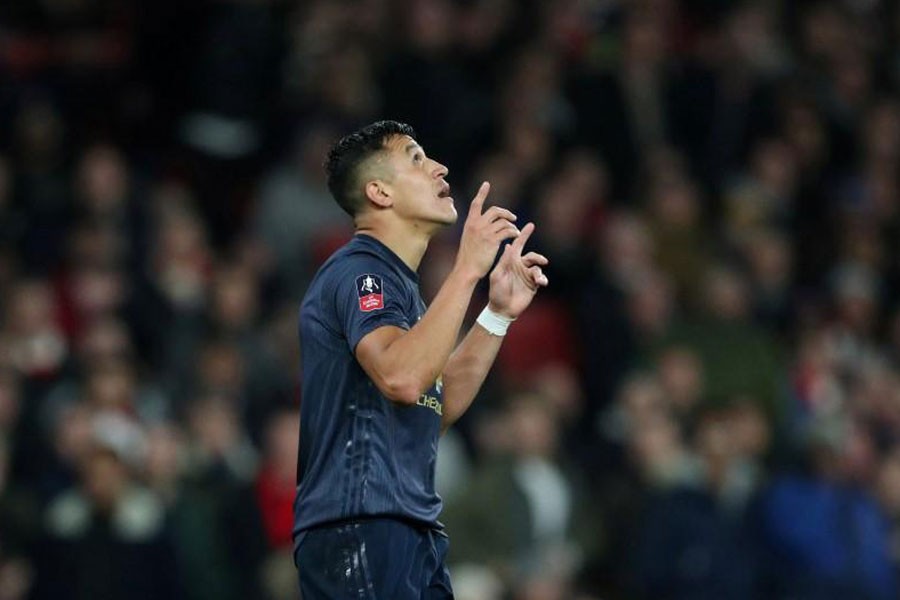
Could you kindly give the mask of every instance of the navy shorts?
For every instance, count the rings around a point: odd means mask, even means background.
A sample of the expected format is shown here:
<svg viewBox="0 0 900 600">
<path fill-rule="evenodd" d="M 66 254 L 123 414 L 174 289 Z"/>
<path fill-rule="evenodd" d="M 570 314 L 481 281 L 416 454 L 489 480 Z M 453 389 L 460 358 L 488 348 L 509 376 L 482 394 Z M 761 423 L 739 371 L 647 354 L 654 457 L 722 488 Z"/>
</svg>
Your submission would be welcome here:
<svg viewBox="0 0 900 600">
<path fill-rule="evenodd" d="M 301 535 L 294 557 L 297 566 L 302 600 L 441 600 L 453 598 L 448 569 L 444 563 L 448 546 L 448 538 L 441 530 L 427 527 L 418 527 L 389 517 L 347 522 L 308 530 Z"/>
</svg>

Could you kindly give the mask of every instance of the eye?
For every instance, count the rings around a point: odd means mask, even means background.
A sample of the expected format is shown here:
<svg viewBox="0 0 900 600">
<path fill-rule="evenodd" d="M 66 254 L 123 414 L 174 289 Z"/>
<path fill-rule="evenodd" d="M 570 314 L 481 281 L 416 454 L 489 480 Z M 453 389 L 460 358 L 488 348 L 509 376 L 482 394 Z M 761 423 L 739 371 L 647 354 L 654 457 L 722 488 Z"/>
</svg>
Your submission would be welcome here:
<svg viewBox="0 0 900 600">
<path fill-rule="evenodd" d="M 413 155 L 413 159 L 414 163 L 418 164 L 424 161 L 424 157 L 421 152 L 417 152 Z"/>
</svg>

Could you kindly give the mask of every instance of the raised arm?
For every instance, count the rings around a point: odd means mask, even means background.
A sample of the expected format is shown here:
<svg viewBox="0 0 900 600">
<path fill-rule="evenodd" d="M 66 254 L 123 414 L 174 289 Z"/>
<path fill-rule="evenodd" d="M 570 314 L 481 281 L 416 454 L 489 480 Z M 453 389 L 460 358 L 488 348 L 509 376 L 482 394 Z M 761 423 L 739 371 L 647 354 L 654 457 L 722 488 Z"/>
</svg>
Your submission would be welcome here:
<svg viewBox="0 0 900 600">
<path fill-rule="evenodd" d="M 365 335 L 356 346 L 355 355 L 360 364 L 382 393 L 391 401 L 413 405 L 441 374 L 456 343 L 461 325 L 476 284 L 489 270 L 501 242 L 519 235 L 519 231 L 512 222 L 516 217 L 509 211 L 499 207 L 492 207 L 482 213 L 483 205 L 489 191 L 489 185 L 484 182 L 472 202 L 464 227 L 454 268 L 420 321 L 407 331 L 397 326 L 382 326 Z"/>
<path fill-rule="evenodd" d="M 502 332 L 482 317 L 470 330 L 463 341 L 450 357 L 443 374 L 444 393 L 443 402 L 442 431 L 450 426 L 467 410 L 481 386 L 496 357 L 503 340 Z M 507 323 L 518 317 L 528 306 L 539 288 L 548 285 L 548 280 L 541 267 L 549 263 L 547 258 L 535 252 L 529 252 L 523 256 L 524 246 L 534 229 L 534 225 L 530 223 L 523 228 L 520 236 L 505 248 L 502 256 L 491 275 L 488 310 Z"/>
</svg>

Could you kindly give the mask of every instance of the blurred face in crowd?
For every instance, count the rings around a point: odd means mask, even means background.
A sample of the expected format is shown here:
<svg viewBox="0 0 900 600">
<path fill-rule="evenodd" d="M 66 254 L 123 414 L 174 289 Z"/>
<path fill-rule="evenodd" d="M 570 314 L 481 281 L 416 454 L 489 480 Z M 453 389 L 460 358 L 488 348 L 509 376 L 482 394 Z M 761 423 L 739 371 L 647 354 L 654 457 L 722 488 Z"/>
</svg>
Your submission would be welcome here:
<svg viewBox="0 0 900 600">
<path fill-rule="evenodd" d="M 94 367 L 87 380 L 86 399 L 91 406 L 98 409 L 112 409 L 127 410 L 132 406 L 135 389 L 134 373 L 130 365 L 120 360 Z"/>
<path fill-rule="evenodd" d="M 306 132 L 303 136 L 295 157 L 297 167 L 307 176 L 324 184 L 324 172 L 322 168 L 322 156 L 326 156 L 329 150 L 337 140 L 337 134 L 326 125 L 318 125 L 311 131 Z"/>
<path fill-rule="evenodd" d="M 79 341 L 78 352 L 80 362 L 85 365 L 95 364 L 112 360 L 125 358 L 131 354 L 133 350 L 132 341 L 127 328 L 124 323 L 111 316 L 104 316 L 93 321 L 87 326 Z"/>
<path fill-rule="evenodd" d="M 175 481 L 178 477 L 181 464 L 182 442 L 181 434 L 176 427 L 168 424 L 162 424 L 150 429 L 147 433 L 146 455 L 144 465 L 148 479 L 154 484 L 163 484 Z"/>
<path fill-rule="evenodd" d="M 211 396 L 197 400 L 191 408 L 189 416 L 189 424 L 191 437 L 202 448 L 207 452 L 215 456 L 221 456 L 236 444 L 241 438 L 241 423 L 230 398 L 222 396 Z"/>
<path fill-rule="evenodd" d="M 856 332 L 863 334 L 868 333 L 873 327 L 877 313 L 878 305 L 876 301 L 876 283 L 869 270 L 863 268 L 859 269 L 849 268 L 841 271 L 837 277 L 835 296 L 838 314 L 842 324 Z"/>
<path fill-rule="evenodd" d="M 725 267 L 727 268 L 713 268 L 707 273 L 705 285 L 705 296 L 709 310 L 715 317 L 725 320 L 738 320 L 747 318 L 750 309 L 748 287 L 746 280 L 737 270 Z"/>
<path fill-rule="evenodd" d="M 81 314 L 90 317 L 111 314 L 120 307 L 125 300 L 126 292 L 126 277 L 121 270 L 113 268 L 102 268 L 88 267 L 78 269 L 73 274 L 71 284 L 71 291 L 74 308 Z"/>
<path fill-rule="evenodd" d="M 810 57 L 818 59 L 828 59 L 841 52 L 841 49 L 846 48 L 850 38 L 849 26 L 838 10 L 827 3 L 822 3 L 813 7 L 803 17 L 803 49 Z"/>
<path fill-rule="evenodd" d="M 699 215 L 699 201 L 696 188 L 684 179 L 672 182 L 666 181 L 660 181 L 654 186 L 653 197 L 653 210 L 658 220 L 665 228 L 682 229 L 693 227 L 697 222 Z"/>
<path fill-rule="evenodd" d="M 799 100 L 788 103 L 784 110 L 784 132 L 786 140 L 790 145 L 789 151 L 784 154 L 790 162 L 786 163 L 785 176 L 780 178 L 788 185 L 783 191 L 790 192 L 793 187 L 796 176 L 796 167 L 801 167 L 806 169 L 819 167 L 826 158 L 829 150 L 828 146 L 829 141 L 823 120 L 815 105 Z"/>
<path fill-rule="evenodd" d="M 372 72 L 373 68 L 370 55 L 360 46 L 347 44 L 342 39 L 342 43 L 335 46 L 323 57 L 317 60 L 321 63 L 321 74 L 313 79 L 323 102 L 336 108 L 349 115 L 355 115 L 361 118 L 371 114 L 377 98 L 372 91 L 377 88 Z"/>
<path fill-rule="evenodd" d="M 666 35 L 664 26 L 661 17 L 651 10 L 635 9 L 629 16 L 626 23 L 624 48 L 626 60 L 626 64 L 637 66 L 652 67 L 660 63 L 664 56 Z"/>
<path fill-rule="evenodd" d="M 523 195 L 521 191 L 523 183 L 526 179 L 526 173 L 518 161 L 504 153 L 499 152 L 487 156 L 482 162 L 478 170 L 478 176 L 473 179 L 480 181 L 491 181 L 491 193 L 486 202 L 492 202 L 508 207 L 513 211 Z"/>
<path fill-rule="evenodd" d="M 292 303 L 286 303 L 276 310 L 271 311 L 266 334 L 268 345 L 275 353 L 281 364 L 292 369 L 300 362 L 300 348 L 296 334 L 296 309 Z"/>
<path fill-rule="evenodd" d="M 30 168 L 45 166 L 52 166 L 59 158 L 62 140 L 64 136 L 64 123 L 58 110 L 48 102 L 39 101 L 27 103 L 17 115 L 15 122 L 15 130 L 20 158 Z"/>
<path fill-rule="evenodd" d="M 760 407 L 750 399 L 744 399 L 728 410 L 729 441 L 735 452 L 742 457 L 754 459 L 761 459 L 769 447 L 771 436 L 769 424 Z"/>
<path fill-rule="evenodd" d="M 518 56 L 507 80 L 502 99 L 502 109 L 507 116 L 523 121 L 547 121 L 553 99 L 559 92 L 560 65 L 556 57 L 541 48 L 536 47 L 527 49 Z"/>
<path fill-rule="evenodd" d="M 85 404 L 81 403 L 67 408 L 60 414 L 56 423 L 52 438 L 57 457 L 64 464 L 72 466 L 79 464 L 90 450 L 92 444 L 91 411 Z"/>
<path fill-rule="evenodd" d="M 206 345 L 200 352 L 197 377 L 204 389 L 239 393 L 244 383 L 245 364 L 239 349 L 231 343 L 215 341 Z"/>
<path fill-rule="evenodd" d="M 177 210 L 163 216 L 157 230 L 152 268 L 157 282 L 167 298 L 177 306 L 193 307 L 201 302 L 208 283 L 208 271 L 211 260 L 211 251 L 207 243 L 206 234 L 203 222 L 189 213 Z"/>
<path fill-rule="evenodd" d="M 558 432 L 556 418 L 551 408 L 540 397 L 527 395 L 513 400 L 508 417 L 511 437 L 515 454 L 520 457 L 551 457 L 556 449 Z"/>
<path fill-rule="evenodd" d="M 875 476 L 878 464 L 877 459 L 877 451 L 875 447 L 875 442 L 869 429 L 862 423 L 852 422 L 842 457 L 841 466 L 848 479 L 865 484 L 870 483 Z"/>
<path fill-rule="evenodd" d="M 780 199 L 786 199 L 793 191 L 796 177 L 795 156 L 791 147 L 782 140 L 775 139 L 762 141 L 754 152 L 752 160 L 753 171 L 755 176 L 765 189 Z"/>
<path fill-rule="evenodd" d="M 7 324 L 15 331 L 24 336 L 36 335 L 40 332 L 50 328 L 55 328 L 57 306 L 50 285 L 44 281 L 34 280 L 20 283 L 13 291 L 12 297 L 9 301 Z"/>
<path fill-rule="evenodd" d="M 92 148 L 86 152 L 79 166 L 77 177 L 77 182 L 82 202 L 89 211 L 96 214 L 106 214 L 121 207 L 126 198 L 129 183 L 127 169 L 124 159 L 116 149 L 107 145 L 100 145 Z"/>
<path fill-rule="evenodd" d="M 105 512 L 112 510 L 129 482 L 129 475 L 128 468 L 118 458 L 114 453 L 106 449 L 94 448 L 87 456 L 82 467 L 83 486 L 86 493 L 96 507 Z"/>
<path fill-rule="evenodd" d="M 609 174 L 605 166 L 596 155 L 587 151 L 574 151 L 567 156 L 563 168 L 563 176 L 571 182 L 573 192 L 591 201 L 603 203 L 606 199 L 610 187 Z"/>
<path fill-rule="evenodd" d="M 258 299 L 257 298 L 256 282 L 252 274 L 245 269 L 235 268 L 222 268 L 218 274 L 213 291 L 213 305 L 212 310 L 215 320 L 221 325 L 228 329 L 239 329 L 252 324 L 256 316 Z"/>
<path fill-rule="evenodd" d="M 630 427 L 637 430 L 644 424 L 665 413 L 667 409 L 664 392 L 656 378 L 646 375 L 630 377 L 622 387 L 618 401 L 627 417 Z"/>
<path fill-rule="evenodd" d="M 583 237 L 591 233 L 596 209 L 603 205 L 608 188 L 606 173 L 602 164 L 591 154 L 576 151 L 567 155 L 560 170 L 548 183 L 543 191 L 539 194 L 538 217 L 542 225 L 542 239 L 559 247 L 576 246 L 582 243 Z"/>
<path fill-rule="evenodd" d="M 110 267 L 122 264 L 127 256 L 128 247 L 121 228 L 116 224 L 105 221 L 94 221 L 76 226 L 68 241 L 68 258 L 74 267 Z"/>
<path fill-rule="evenodd" d="M 735 455 L 735 444 L 731 435 L 732 431 L 726 413 L 722 411 L 714 411 L 701 418 L 696 430 L 694 444 L 699 455 L 705 462 L 710 471 L 710 475 L 715 478 L 722 476 L 729 463 Z"/>
<path fill-rule="evenodd" d="M 756 67 L 765 67 L 769 61 L 768 53 L 773 43 L 772 21 L 770 13 L 763 6 L 749 5 L 742 5 L 730 17 L 728 21 L 727 34 L 737 56 L 741 61 Z"/>
<path fill-rule="evenodd" d="M 508 24 L 512 3 L 508 0 L 494 0 L 496 1 L 472 3 L 460 9 L 456 41 L 471 53 L 480 53 L 490 49 Z"/>
<path fill-rule="evenodd" d="M 664 333 L 671 319 L 674 308 L 674 294 L 671 283 L 661 273 L 649 271 L 634 279 L 627 292 L 627 310 L 632 324 L 640 336 L 647 337 Z"/>
<path fill-rule="evenodd" d="M 658 413 L 651 418 L 641 423 L 639 427 L 634 429 L 629 440 L 629 453 L 645 480 L 651 483 L 663 483 L 670 479 L 684 454 L 684 448 L 680 430 L 675 420 L 663 413 Z"/>
<path fill-rule="evenodd" d="M 833 87 L 838 97 L 849 107 L 860 109 L 868 100 L 871 92 L 872 84 L 872 76 L 868 59 L 865 55 L 864 51 L 855 44 L 851 44 L 839 53 L 832 68 Z"/>
<path fill-rule="evenodd" d="M 894 166 L 898 162 L 893 159 L 884 164 L 873 165 L 867 171 L 865 177 L 865 184 L 868 203 L 868 208 L 873 215 L 875 221 L 892 219 L 900 208 L 900 183 L 897 178 Z M 882 249 L 877 241 L 873 240 L 869 243 L 876 254 Z"/>
<path fill-rule="evenodd" d="M 561 363 L 542 366 L 537 372 L 533 374 L 531 384 L 535 390 L 551 404 L 554 411 L 560 419 L 570 422 L 582 412 L 584 401 L 583 393 L 580 386 L 579 375 L 574 367 Z"/>
<path fill-rule="evenodd" d="M 659 359 L 658 370 L 661 383 L 672 408 L 680 412 L 686 412 L 695 406 L 699 400 L 704 386 L 703 366 L 698 356 L 687 347 L 674 347 L 665 351 Z"/>
<path fill-rule="evenodd" d="M 577 246 L 580 240 L 577 234 L 582 228 L 587 219 L 589 206 L 576 194 L 572 193 L 572 185 L 566 180 L 558 176 L 552 180 L 541 190 L 538 211 L 538 218 L 542 225 L 542 239 L 560 251 L 565 251 L 571 246 Z"/>
<path fill-rule="evenodd" d="M 535 122 L 530 119 L 524 122 L 514 117 L 514 113 L 507 113 L 504 117 L 504 151 L 515 160 L 525 173 L 540 173 L 546 169 L 550 161 L 553 150 L 553 140 L 546 126 Z"/>
<path fill-rule="evenodd" d="M 653 262 L 654 243 L 648 227 L 644 221 L 636 215 L 627 213 L 613 215 L 609 220 L 603 233 L 599 238 L 602 245 L 604 258 L 609 268 L 613 273 L 626 277 L 632 276 L 636 272 L 641 272 L 650 268 Z"/>
<path fill-rule="evenodd" d="M 884 161 L 890 163 L 897 160 L 900 155 L 900 106 L 892 102 L 882 102 L 873 107 L 866 116 L 865 131 L 865 142 L 868 161 L 879 162 Z"/>
<path fill-rule="evenodd" d="M 755 281 L 759 286 L 766 290 L 781 288 L 789 284 L 792 274 L 793 267 L 790 247 L 785 235 L 772 231 L 761 233 L 750 238 L 746 248 L 745 255 Z"/>
<path fill-rule="evenodd" d="M 446 0 L 420 0 L 409 5 L 408 22 L 408 29 L 410 40 L 418 49 L 427 53 L 442 51 L 447 48 L 454 38 L 456 16 L 453 5 Z"/>
<path fill-rule="evenodd" d="M 394 135 L 387 139 L 382 152 L 370 158 L 365 168 L 373 177 L 366 185 L 366 193 L 381 198 L 386 194 L 390 199 L 390 205 L 398 216 L 415 227 L 430 232 L 442 226 L 455 223 L 458 217 L 449 185 L 445 180 L 448 170 L 445 166 L 426 156 L 424 149 L 411 137 L 404 135 Z"/>
</svg>

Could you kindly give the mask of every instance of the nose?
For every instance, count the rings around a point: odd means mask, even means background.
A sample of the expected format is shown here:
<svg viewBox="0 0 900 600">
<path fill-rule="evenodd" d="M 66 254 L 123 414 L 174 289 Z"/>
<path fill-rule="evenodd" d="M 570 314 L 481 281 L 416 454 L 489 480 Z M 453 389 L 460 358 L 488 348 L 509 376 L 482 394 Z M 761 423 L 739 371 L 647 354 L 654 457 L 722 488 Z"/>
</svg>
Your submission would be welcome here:
<svg viewBox="0 0 900 600">
<path fill-rule="evenodd" d="M 449 173 L 449 169 L 444 165 L 436 161 L 432 161 L 433 163 L 433 176 L 436 178 L 442 178 L 446 177 Z"/>
</svg>

